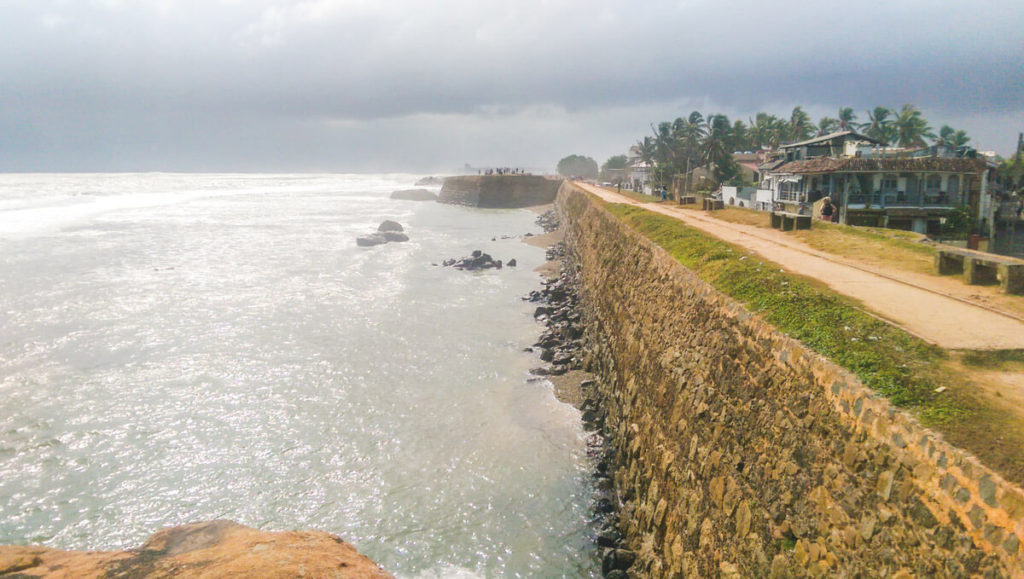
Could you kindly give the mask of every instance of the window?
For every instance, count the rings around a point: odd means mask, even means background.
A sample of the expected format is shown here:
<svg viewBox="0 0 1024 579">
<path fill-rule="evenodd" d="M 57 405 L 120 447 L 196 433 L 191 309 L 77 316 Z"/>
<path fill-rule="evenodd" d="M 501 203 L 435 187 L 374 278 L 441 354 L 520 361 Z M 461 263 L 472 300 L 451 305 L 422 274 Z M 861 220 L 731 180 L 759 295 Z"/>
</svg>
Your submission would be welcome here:
<svg viewBox="0 0 1024 579">
<path fill-rule="evenodd" d="M 935 192 L 941 190 L 941 179 L 939 175 L 933 175 L 929 175 L 926 179 L 925 186 L 926 190 L 930 192 Z"/>
<path fill-rule="evenodd" d="M 951 194 L 958 194 L 960 191 L 960 184 L 958 175 L 952 175 L 948 177 L 947 184 L 947 192 Z"/>
<path fill-rule="evenodd" d="M 882 181 L 882 191 L 892 192 L 897 190 L 898 186 L 898 176 L 895 174 L 884 174 Z"/>
</svg>

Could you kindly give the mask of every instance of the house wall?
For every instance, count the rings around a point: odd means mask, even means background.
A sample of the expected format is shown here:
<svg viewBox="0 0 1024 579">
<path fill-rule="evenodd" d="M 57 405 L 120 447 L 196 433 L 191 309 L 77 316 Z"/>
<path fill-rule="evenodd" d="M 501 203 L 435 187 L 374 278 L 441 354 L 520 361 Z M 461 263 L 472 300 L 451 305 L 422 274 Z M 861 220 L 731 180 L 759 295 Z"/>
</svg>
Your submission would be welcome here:
<svg viewBox="0 0 1024 579">
<path fill-rule="evenodd" d="M 1024 569 L 1024 493 L 887 402 L 848 373 L 783 334 L 707 284 L 658 247 L 620 222 L 571 184 L 565 184 L 557 197 L 573 262 L 585 326 L 585 363 L 598 377 L 596 389 L 614 459 L 610 466 L 621 501 L 620 525 L 629 548 L 638 552 L 631 574 L 644 577 L 933 576 L 1007 576 Z"/>
</svg>

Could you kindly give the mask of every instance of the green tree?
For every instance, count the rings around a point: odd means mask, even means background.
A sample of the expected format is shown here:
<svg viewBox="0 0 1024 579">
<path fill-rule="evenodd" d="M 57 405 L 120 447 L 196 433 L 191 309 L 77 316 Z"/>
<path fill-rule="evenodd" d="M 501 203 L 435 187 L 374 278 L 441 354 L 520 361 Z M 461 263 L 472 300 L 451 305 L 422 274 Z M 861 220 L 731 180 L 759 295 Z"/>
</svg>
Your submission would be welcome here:
<svg viewBox="0 0 1024 579">
<path fill-rule="evenodd" d="M 808 139 L 816 131 L 809 115 L 799 105 L 792 110 L 789 122 L 789 138 L 792 142 L 796 142 Z"/>
<path fill-rule="evenodd" d="M 936 137 L 921 113 L 915 106 L 905 103 L 894 121 L 897 135 L 897 141 L 900 147 L 919 147 L 927 145 L 926 139 L 932 139 Z"/>
<path fill-rule="evenodd" d="M 586 179 L 596 179 L 599 173 L 597 163 L 591 158 L 574 154 L 563 158 L 558 163 L 557 170 L 560 175 L 568 177 L 574 176 Z"/>
<path fill-rule="evenodd" d="M 839 131 L 840 121 L 837 119 L 829 117 L 823 117 L 819 122 L 816 136 L 822 136 Z"/>
<path fill-rule="evenodd" d="M 957 148 L 965 146 L 969 143 L 971 139 L 964 130 L 956 130 L 948 125 L 943 125 L 940 130 L 936 143 L 945 145 Z"/>
<path fill-rule="evenodd" d="M 758 148 L 765 147 L 773 149 L 778 147 L 785 139 L 784 134 L 786 123 L 781 119 L 774 115 L 762 112 L 758 112 L 754 119 L 749 119 L 749 129 L 750 139 L 753 147 Z"/>
<path fill-rule="evenodd" d="M 972 221 L 968 207 L 962 205 L 952 209 L 946 214 L 942 228 L 943 234 L 948 237 L 959 238 L 965 237 L 970 230 Z"/>
<path fill-rule="evenodd" d="M 730 136 L 730 144 L 729 149 L 734 152 L 741 151 L 748 151 L 754 149 L 750 139 L 749 130 L 746 124 L 741 120 L 737 119 L 733 123 Z"/>
<path fill-rule="evenodd" d="M 1024 153 L 1018 152 L 1013 156 L 1002 161 L 997 168 L 997 173 L 1000 179 L 1007 191 L 1018 191 L 1024 189 Z"/>
<path fill-rule="evenodd" d="M 860 125 L 861 130 L 865 135 L 888 145 L 892 144 L 895 140 L 895 134 L 893 122 L 891 118 L 893 111 L 886 107 L 876 107 L 872 110 L 867 112 L 868 121 Z"/>
<path fill-rule="evenodd" d="M 601 174 L 604 179 L 608 180 L 608 170 L 618 170 L 625 169 L 628 164 L 628 159 L 626 155 L 616 155 L 609 158 L 601 167 Z"/>
<path fill-rule="evenodd" d="M 688 161 L 691 166 L 696 166 L 699 161 L 702 142 L 707 133 L 707 125 L 702 114 L 694 110 L 686 119 L 677 118 L 674 128 L 676 137 L 679 142 L 681 149 L 683 166 Z"/>
<path fill-rule="evenodd" d="M 656 149 L 655 140 L 651 137 L 647 136 L 642 138 L 630 148 L 630 155 L 632 159 L 640 161 L 649 165 L 653 165 Z"/>
<path fill-rule="evenodd" d="M 732 179 L 738 173 L 738 169 L 731 153 L 727 147 L 731 126 L 727 116 L 720 114 L 715 114 L 708 117 L 708 130 L 702 144 L 702 162 L 711 169 L 717 182 L 722 183 Z"/>
<path fill-rule="evenodd" d="M 841 107 L 838 112 L 838 116 L 839 130 L 844 131 L 852 131 L 857 126 L 856 122 L 856 115 L 852 107 Z"/>
</svg>

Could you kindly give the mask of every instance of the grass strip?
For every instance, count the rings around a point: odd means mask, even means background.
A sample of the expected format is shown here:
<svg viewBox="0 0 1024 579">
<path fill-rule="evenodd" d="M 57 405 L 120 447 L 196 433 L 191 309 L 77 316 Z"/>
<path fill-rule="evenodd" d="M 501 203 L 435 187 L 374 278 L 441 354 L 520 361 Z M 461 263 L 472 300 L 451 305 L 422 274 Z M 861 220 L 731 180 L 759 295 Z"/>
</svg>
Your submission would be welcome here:
<svg viewBox="0 0 1024 579">
<path fill-rule="evenodd" d="M 963 360 L 964 364 L 975 368 L 984 369 L 1014 371 L 1024 367 L 1024 350 L 1002 350 L 980 351 L 968 351 L 964 353 Z"/>
<path fill-rule="evenodd" d="M 958 397 L 943 395 L 935 391 L 939 384 L 935 367 L 948 357 L 946 352 L 864 312 L 851 300 L 835 293 L 819 283 L 784 271 L 752 254 L 685 225 L 678 220 L 629 205 L 611 204 L 605 207 L 619 219 L 666 250 L 682 264 L 723 293 L 741 302 L 777 328 L 857 375 L 863 383 L 885 396 L 899 407 L 914 409 L 926 424 L 933 425 L 967 417 L 973 412 Z"/>
</svg>

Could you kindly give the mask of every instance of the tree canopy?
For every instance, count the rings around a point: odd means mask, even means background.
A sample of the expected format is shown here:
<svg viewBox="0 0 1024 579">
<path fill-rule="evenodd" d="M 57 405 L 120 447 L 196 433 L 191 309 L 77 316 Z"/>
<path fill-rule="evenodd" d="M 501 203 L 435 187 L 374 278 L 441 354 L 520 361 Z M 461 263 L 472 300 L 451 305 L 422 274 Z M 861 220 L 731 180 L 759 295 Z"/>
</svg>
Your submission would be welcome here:
<svg viewBox="0 0 1024 579">
<path fill-rule="evenodd" d="M 801 106 L 797 106 L 785 117 L 759 111 L 753 118 L 731 122 L 725 114 L 704 114 L 694 110 L 689 116 L 651 124 L 651 134 L 640 138 L 629 150 L 630 158 L 650 164 L 656 183 L 667 184 L 672 177 L 700 167 L 710 170 L 721 184 L 738 178 L 739 169 L 733 158 L 733 153 L 777 148 L 782 145 L 845 130 L 858 131 L 889 146 L 918 147 L 927 145 L 930 141 L 955 147 L 965 147 L 971 138 L 965 132 L 944 125 L 937 136 L 919 109 L 906 103 L 900 110 L 879 106 L 865 112 L 866 122 L 857 123 L 858 115 L 852 107 L 840 107 L 835 116 L 825 116 L 816 123 Z"/>
<path fill-rule="evenodd" d="M 609 158 L 601 167 L 601 174 L 603 179 L 608 179 L 608 170 L 618 170 L 625 169 L 628 165 L 628 157 L 625 155 L 616 155 Z"/>
<path fill-rule="evenodd" d="M 596 179 L 599 173 L 596 161 L 589 157 L 581 155 L 574 154 L 563 158 L 558 163 L 557 170 L 560 175 L 568 177 L 573 176 L 591 179 Z"/>
</svg>

